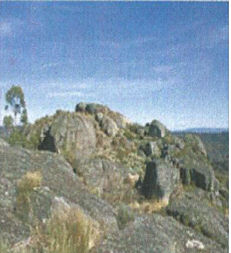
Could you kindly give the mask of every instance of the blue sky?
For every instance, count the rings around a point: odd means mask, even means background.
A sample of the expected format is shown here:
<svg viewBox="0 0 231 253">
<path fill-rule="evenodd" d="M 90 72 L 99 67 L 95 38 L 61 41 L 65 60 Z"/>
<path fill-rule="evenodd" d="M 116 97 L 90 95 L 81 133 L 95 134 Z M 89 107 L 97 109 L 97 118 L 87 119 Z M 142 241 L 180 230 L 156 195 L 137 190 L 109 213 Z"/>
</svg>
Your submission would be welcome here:
<svg viewBox="0 0 231 253">
<path fill-rule="evenodd" d="M 228 127 L 228 2 L 86 2 L 0 2 L 0 67 L 1 117 L 3 116 L 4 94 L 11 85 L 21 85 L 25 93 L 30 122 L 42 116 L 52 114 L 58 109 L 72 110 L 79 101 L 104 103 L 114 110 L 121 112 L 131 120 L 140 123 L 145 123 L 157 118 L 170 129 L 179 129 L 191 127 Z"/>
</svg>

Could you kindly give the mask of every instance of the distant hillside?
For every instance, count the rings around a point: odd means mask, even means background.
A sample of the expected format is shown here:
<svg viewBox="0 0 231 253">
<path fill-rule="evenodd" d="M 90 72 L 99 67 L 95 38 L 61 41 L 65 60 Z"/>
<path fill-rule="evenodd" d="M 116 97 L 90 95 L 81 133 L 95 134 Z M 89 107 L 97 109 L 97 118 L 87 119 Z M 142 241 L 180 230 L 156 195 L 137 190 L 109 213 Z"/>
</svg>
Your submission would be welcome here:
<svg viewBox="0 0 231 253">
<path fill-rule="evenodd" d="M 213 164 L 213 166 L 215 169 L 228 171 L 229 165 L 229 134 L 228 132 L 224 132 L 222 133 L 212 133 L 214 134 L 204 133 L 198 134 L 202 140 L 205 145 L 209 158 Z"/>
<path fill-rule="evenodd" d="M 176 131 L 173 132 L 179 133 L 183 132 L 184 133 L 219 133 L 228 132 L 228 129 L 226 128 L 187 128 L 187 129 Z"/>
</svg>

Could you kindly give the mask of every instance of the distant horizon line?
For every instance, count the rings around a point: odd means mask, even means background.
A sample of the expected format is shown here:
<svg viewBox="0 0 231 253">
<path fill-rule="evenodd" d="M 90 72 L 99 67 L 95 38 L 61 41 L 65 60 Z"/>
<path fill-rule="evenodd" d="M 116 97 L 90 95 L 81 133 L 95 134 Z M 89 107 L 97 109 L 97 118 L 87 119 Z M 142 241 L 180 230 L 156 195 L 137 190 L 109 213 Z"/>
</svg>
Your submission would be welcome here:
<svg viewBox="0 0 231 253">
<path fill-rule="evenodd" d="M 171 130 L 176 132 L 179 131 L 201 131 L 199 130 L 203 131 L 210 130 L 217 131 L 215 130 L 220 131 L 229 131 L 229 127 L 192 127 L 188 128 L 189 127 L 185 128 Z"/>
</svg>

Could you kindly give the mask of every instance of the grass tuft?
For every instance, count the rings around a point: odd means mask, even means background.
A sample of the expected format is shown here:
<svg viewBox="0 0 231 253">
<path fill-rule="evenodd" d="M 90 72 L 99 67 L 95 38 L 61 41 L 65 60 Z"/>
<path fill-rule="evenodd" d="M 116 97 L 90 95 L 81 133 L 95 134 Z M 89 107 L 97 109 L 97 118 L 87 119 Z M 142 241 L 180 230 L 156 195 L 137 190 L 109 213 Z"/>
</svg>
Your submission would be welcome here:
<svg viewBox="0 0 231 253">
<path fill-rule="evenodd" d="M 90 249 L 94 247 L 99 235 L 98 231 L 95 225 L 92 220 L 85 215 L 80 209 L 76 208 L 65 209 L 65 212 L 56 209 L 46 223 L 36 227 L 34 230 L 32 237 L 35 238 L 34 246 L 33 247 L 42 251 L 40 252 L 51 253 L 87 253 Z"/>
<path fill-rule="evenodd" d="M 28 219 L 29 214 L 31 210 L 30 201 L 30 196 L 34 189 L 41 186 L 42 178 L 42 176 L 40 172 L 38 171 L 34 172 L 27 172 L 19 181 L 17 187 L 16 209 L 16 211 L 20 218 L 25 221 Z"/>
<path fill-rule="evenodd" d="M 36 172 L 28 172 L 22 177 L 18 183 L 18 191 L 22 193 L 22 192 L 25 193 L 25 192 L 28 193 L 32 191 L 36 188 L 39 187 L 40 187 L 42 180 L 42 176 L 40 172 L 38 171 L 34 171 Z"/>
</svg>

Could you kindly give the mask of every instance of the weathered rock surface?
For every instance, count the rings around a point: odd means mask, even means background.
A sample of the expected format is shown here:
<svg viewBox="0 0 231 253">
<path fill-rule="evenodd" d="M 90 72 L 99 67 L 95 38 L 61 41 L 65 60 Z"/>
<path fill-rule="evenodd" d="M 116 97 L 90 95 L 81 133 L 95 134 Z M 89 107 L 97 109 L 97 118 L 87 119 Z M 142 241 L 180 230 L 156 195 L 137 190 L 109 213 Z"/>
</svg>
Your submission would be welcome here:
<svg viewBox="0 0 231 253">
<path fill-rule="evenodd" d="M 211 205 L 211 203 L 206 195 L 207 193 L 201 190 L 196 188 L 192 188 L 191 191 L 185 192 L 180 195 L 172 200 L 167 208 L 167 213 L 185 225 L 191 227 L 220 244 L 224 248 L 228 248 L 228 218 L 220 211 L 216 207 Z"/>
<path fill-rule="evenodd" d="M 100 158 L 95 158 L 91 159 L 88 159 L 84 160 L 79 163 L 78 163 L 76 171 L 78 175 L 79 175 L 84 178 L 84 183 L 93 190 L 97 192 L 98 195 L 100 195 L 104 192 L 111 192 L 113 195 L 113 191 L 120 186 L 121 186 L 121 183 L 126 176 L 127 174 L 126 170 L 122 165 L 114 163 L 108 160 Z"/>
<path fill-rule="evenodd" d="M 89 193 L 84 185 L 72 171 L 71 166 L 59 155 L 48 152 L 34 152 L 19 148 L 15 148 L 0 145 L 0 225 L 1 237 L 8 240 L 11 244 L 26 239 L 30 234 L 30 228 L 38 218 L 41 222 L 50 216 L 50 210 L 53 200 L 57 197 L 62 198 L 71 205 L 75 204 L 81 207 L 83 211 L 93 219 L 100 223 L 107 230 L 117 229 L 117 224 L 113 209 L 111 206 L 101 199 Z M 34 189 L 31 192 L 28 210 L 25 204 L 20 207 L 17 198 L 17 189 L 18 181 L 29 171 L 37 171 L 41 173 L 42 178 L 42 182 L 41 186 Z"/>
<path fill-rule="evenodd" d="M 207 152 L 204 145 L 199 136 L 191 134 L 187 134 L 186 136 L 185 134 L 184 140 L 186 143 L 194 147 L 195 150 L 200 152 L 204 155 L 207 156 Z"/>
<path fill-rule="evenodd" d="M 181 150 L 184 149 L 185 145 L 184 140 L 183 139 L 176 136 L 172 136 L 173 142 L 175 145 L 175 147 Z"/>
<path fill-rule="evenodd" d="M 100 253 L 106 253 L 110 252 L 117 253 L 165 253 L 184 253 L 203 252 L 218 253 L 227 252 L 227 249 L 223 249 L 219 244 L 199 233 L 196 233 L 193 229 L 184 226 L 170 217 L 162 217 L 161 215 L 153 214 L 155 215 L 137 217 L 134 222 L 118 233 L 118 232 L 111 235 L 107 238 L 105 240 L 99 248 L 97 252 Z"/>
<path fill-rule="evenodd" d="M 119 130 L 116 124 L 111 118 L 107 116 L 103 116 L 102 120 L 100 120 L 100 125 L 103 130 L 108 136 L 113 137 L 117 134 L 118 130 Z"/>
<path fill-rule="evenodd" d="M 179 182 L 180 174 L 179 176 L 179 171 L 178 169 L 173 167 L 168 163 L 167 164 L 164 160 L 156 159 L 147 164 L 145 176 L 142 187 L 142 191 L 146 198 L 150 198 L 154 197 L 165 201 L 168 203 L 169 198 L 176 186 Z"/>
<path fill-rule="evenodd" d="M 143 149 L 145 154 L 147 155 L 145 156 L 151 156 L 160 157 L 161 153 L 161 151 L 159 147 L 157 142 L 148 142 L 144 147 Z"/>
<path fill-rule="evenodd" d="M 120 128 L 125 128 L 129 122 L 124 116 L 117 112 L 112 111 L 107 107 L 100 104 L 91 103 L 87 104 L 83 103 L 80 103 L 76 105 L 76 107 L 75 111 L 78 112 L 83 112 L 91 114 L 96 116 L 98 117 L 100 113 L 101 115 L 100 119 L 101 117 L 102 119 L 102 115 L 109 117 L 112 121 L 114 121 L 117 127 Z"/>
<path fill-rule="evenodd" d="M 35 122 L 35 124 L 27 127 L 24 132 L 27 137 L 28 141 L 33 142 L 33 146 L 38 149 L 61 153 L 70 160 L 81 159 L 89 156 L 96 151 L 96 146 L 104 140 L 108 143 L 110 143 L 112 139 L 106 140 L 104 134 L 111 138 L 115 137 L 119 130 L 120 129 L 125 129 L 129 121 L 125 117 L 118 113 L 110 110 L 105 106 L 97 104 L 91 104 L 79 103 L 76 107 L 76 112 L 73 113 L 61 111 L 57 111 L 55 115 L 49 117 L 45 117 Z"/>
<path fill-rule="evenodd" d="M 80 157 L 84 156 L 89 155 L 95 150 L 96 144 L 96 135 L 94 125 L 94 119 L 83 114 L 70 113 L 66 112 L 58 112 L 53 116 L 42 119 L 36 122 L 33 126 L 29 126 L 25 133 L 28 139 L 37 139 L 38 149 L 43 150 L 47 150 L 60 153 L 66 154 L 70 154 L 74 157 Z"/>
<path fill-rule="evenodd" d="M 166 128 L 163 124 L 156 120 L 154 120 L 149 124 L 147 126 L 147 133 L 149 136 L 162 138 L 163 137 L 167 134 L 167 130 Z"/>
<path fill-rule="evenodd" d="M 4 236 L 12 242 L 27 238 L 29 231 L 29 226 L 37 219 L 42 220 L 48 218 L 55 200 L 59 199 L 59 203 L 69 206 L 79 206 L 85 214 L 106 228 L 105 239 L 101 244 L 98 252 L 102 253 L 111 252 L 140 252 L 227 252 L 228 233 L 227 226 L 227 219 L 222 213 L 228 206 L 228 189 L 224 185 L 220 187 L 208 158 L 204 146 L 199 137 L 192 135 L 187 135 L 183 138 L 174 136 L 159 122 L 155 120 L 143 127 L 137 124 L 131 124 L 120 114 L 112 111 L 105 106 L 95 104 L 79 103 L 73 113 L 59 111 L 53 116 L 43 118 L 25 129 L 25 134 L 30 141 L 34 141 L 34 147 L 43 150 L 47 150 L 59 153 L 67 159 L 68 163 L 59 155 L 48 152 L 34 152 L 23 149 L 13 148 L 0 139 L 0 195 L 3 201 L 0 205 L 0 224 Z M 28 171 L 40 171 L 43 179 L 41 186 L 34 189 L 31 194 L 31 209 L 25 221 L 17 215 L 16 201 L 17 197 L 17 181 Z M 128 222 L 123 230 L 118 231 L 115 217 L 119 203 L 124 203 L 134 209 L 136 213 L 135 222 Z M 164 215 L 169 215 L 174 217 L 144 214 L 159 211 Z M 155 204 L 162 204 L 166 203 L 160 208 L 155 208 Z M 194 193 L 189 193 L 188 188 L 196 189 Z M 145 206 L 150 207 L 149 212 Z M 140 194 L 141 192 L 147 199 Z"/>
<path fill-rule="evenodd" d="M 192 163 L 190 167 L 181 167 L 181 174 L 182 182 L 185 184 L 190 184 L 192 181 L 197 187 L 210 191 L 218 191 L 219 189 L 218 183 L 215 177 L 212 167 L 207 164 L 203 164 L 201 165 L 194 160 L 192 160 Z"/>
<path fill-rule="evenodd" d="M 176 181 L 173 175 L 180 174 L 181 180 L 184 184 L 195 184 L 196 186 L 209 191 L 219 191 L 218 183 L 215 177 L 213 169 L 208 161 L 205 148 L 199 137 L 190 134 L 185 136 L 184 139 L 176 136 L 172 136 L 168 130 L 159 122 L 154 120 L 144 128 L 136 124 L 131 124 L 127 125 L 126 119 L 118 113 L 111 111 L 108 107 L 97 104 L 91 104 L 79 103 L 76 107 L 76 113 L 61 112 L 57 112 L 54 116 L 42 119 L 34 124 L 29 130 L 27 134 L 28 138 L 33 139 L 34 136 L 39 136 L 39 141 L 38 148 L 41 150 L 48 150 L 63 154 L 72 165 L 77 161 L 91 159 L 91 155 L 96 156 L 105 156 L 105 158 L 115 162 L 125 163 L 129 166 L 140 166 L 144 168 L 145 155 L 148 157 L 157 159 L 161 158 L 171 168 L 170 173 L 166 171 L 166 178 L 160 174 L 158 177 L 162 182 L 166 181 L 169 186 L 172 190 L 167 189 L 163 191 L 166 183 L 158 183 L 155 191 L 161 187 L 162 195 L 165 195 L 173 190 Z M 140 135 L 137 131 L 141 129 L 146 131 L 146 135 Z M 152 182 L 153 186 L 157 182 Z M 133 149 L 137 146 L 137 150 Z"/>
<path fill-rule="evenodd" d="M 183 184 L 189 184 L 193 183 L 198 187 L 208 191 L 218 191 L 219 187 L 218 183 L 215 177 L 214 171 L 207 157 L 206 151 L 202 142 L 199 137 L 191 134 L 187 134 L 184 139 L 174 136 L 169 135 L 162 139 L 164 143 L 161 152 L 161 157 L 171 163 L 175 167 L 180 168 L 180 176 Z"/>
</svg>

